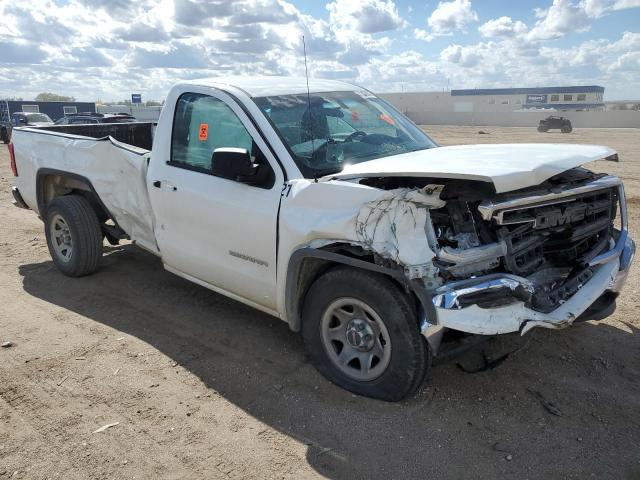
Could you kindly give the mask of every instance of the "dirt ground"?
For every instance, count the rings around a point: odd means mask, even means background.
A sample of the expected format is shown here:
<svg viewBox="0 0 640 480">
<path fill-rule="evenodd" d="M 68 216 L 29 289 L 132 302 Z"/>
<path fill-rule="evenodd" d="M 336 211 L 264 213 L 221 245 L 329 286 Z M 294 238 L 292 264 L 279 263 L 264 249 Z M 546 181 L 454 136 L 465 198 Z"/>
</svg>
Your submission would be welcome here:
<svg viewBox="0 0 640 480">
<path fill-rule="evenodd" d="M 416 397 L 394 405 L 351 395 L 326 381 L 309 365 L 299 337 L 282 322 L 165 272 L 156 258 L 132 246 L 106 247 L 99 273 L 83 279 L 65 278 L 54 267 L 47 252 L 42 225 L 33 213 L 12 207 L 10 199 L 11 176 L 6 148 L 0 147 L 0 342 L 14 342 L 11 348 L 0 348 L 0 479 L 151 479 L 328 478 L 332 479 L 549 478 L 640 479 L 640 327 L 639 268 L 634 268 L 615 315 L 602 322 L 587 322 L 562 331 L 535 331 L 522 341 L 512 336 L 489 343 L 459 360 L 467 370 L 479 364 L 482 353 L 492 360 L 517 345 L 523 347 L 495 368 L 479 373 L 466 373 L 454 362 L 435 367 Z M 594 169 L 616 173 L 627 181 L 632 231 L 637 232 L 640 201 L 640 131 L 631 129 L 583 129 L 570 134 L 538 134 L 535 129 L 479 127 L 425 127 L 440 144 L 472 143 L 541 142 L 601 143 L 619 150 L 622 163 L 595 163 Z M 95 434 L 101 426 L 118 424 Z"/>
</svg>

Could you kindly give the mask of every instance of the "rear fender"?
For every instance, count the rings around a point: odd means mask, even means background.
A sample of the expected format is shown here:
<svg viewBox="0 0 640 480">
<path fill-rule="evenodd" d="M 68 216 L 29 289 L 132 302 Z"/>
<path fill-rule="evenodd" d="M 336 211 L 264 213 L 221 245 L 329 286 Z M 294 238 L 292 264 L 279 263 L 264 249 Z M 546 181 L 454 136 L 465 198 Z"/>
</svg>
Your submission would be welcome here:
<svg viewBox="0 0 640 480">
<path fill-rule="evenodd" d="M 89 179 L 81 175 L 56 169 L 40 168 L 36 175 L 36 190 L 38 210 L 41 218 L 45 218 L 47 207 L 52 200 L 57 197 L 73 193 L 81 195 L 87 199 L 95 210 L 101 224 L 110 219 L 115 223 L 115 228 L 103 225 L 103 230 L 107 236 L 114 240 L 121 237 L 120 233 L 124 233 L 100 198 Z"/>
</svg>

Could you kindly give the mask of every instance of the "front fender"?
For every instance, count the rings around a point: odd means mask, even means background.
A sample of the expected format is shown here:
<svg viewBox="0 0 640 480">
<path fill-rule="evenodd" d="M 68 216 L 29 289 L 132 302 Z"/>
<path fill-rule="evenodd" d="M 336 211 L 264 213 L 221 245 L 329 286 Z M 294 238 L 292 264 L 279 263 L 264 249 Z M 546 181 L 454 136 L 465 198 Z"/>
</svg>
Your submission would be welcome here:
<svg viewBox="0 0 640 480">
<path fill-rule="evenodd" d="M 327 269 L 335 265 L 345 265 L 387 275 L 404 284 L 407 284 L 403 271 L 400 267 L 396 269 L 382 266 L 367 261 L 320 248 L 303 247 L 293 252 L 289 261 L 286 277 L 285 305 L 287 320 L 291 329 L 297 332 L 301 330 L 301 315 L 304 298 L 311 284 Z"/>
</svg>

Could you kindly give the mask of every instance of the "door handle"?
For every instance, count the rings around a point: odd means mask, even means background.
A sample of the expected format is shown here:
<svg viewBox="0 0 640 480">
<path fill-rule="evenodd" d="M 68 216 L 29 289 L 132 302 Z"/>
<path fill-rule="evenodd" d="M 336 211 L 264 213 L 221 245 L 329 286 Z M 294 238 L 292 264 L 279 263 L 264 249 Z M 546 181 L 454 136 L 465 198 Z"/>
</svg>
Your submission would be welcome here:
<svg viewBox="0 0 640 480">
<path fill-rule="evenodd" d="M 177 187 L 169 182 L 157 180 L 153 182 L 153 186 L 160 189 L 170 191 L 177 191 Z"/>
</svg>

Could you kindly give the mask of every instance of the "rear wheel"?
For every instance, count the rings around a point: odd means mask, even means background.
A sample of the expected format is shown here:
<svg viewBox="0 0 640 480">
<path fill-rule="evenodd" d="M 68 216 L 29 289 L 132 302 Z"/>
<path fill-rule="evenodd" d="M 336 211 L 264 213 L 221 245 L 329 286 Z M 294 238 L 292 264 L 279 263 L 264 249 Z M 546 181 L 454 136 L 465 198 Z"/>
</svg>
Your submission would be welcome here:
<svg viewBox="0 0 640 480">
<path fill-rule="evenodd" d="M 572 131 L 572 127 L 569 125 L 565 125 L 561 128 L 561 132 L 564 133 L 571 133 Z"/>
<path fill-rule="evenodd" d="M 99 222 L 95 212 L 88 201 L 84 197 L 73 195 L 55 198 L 47 207 L 45 222 L 45 233 L 50 254 L 56 266 L 63 274 L 74 277 L 84 276 L 92 273 L 97 269 L 99 260 L 102 254 L 102 234 Z"/>
<path fill-rule="evenodd" d="M 305 299 L 302 332 L 306 348 L 315 367 L 327 378 L 341 387 L 358 394 L 389 401 L 398 401 L 414 393 L 420 385 L 430 365 L 430 354 L 426 343 L 420 333 L 416 313 L 405 293 L 386 277 L 361 270 L 340 267 L 326 273 L 313 284 Z"/>
<path fill-rule="evenodd" d="M 548 131 L 548 128 L 544 126 L 540 125 L 540 127 L 539 125 L 537 129 L 538 131 L 539 132 L 544 133 Z"/>
</svg>

